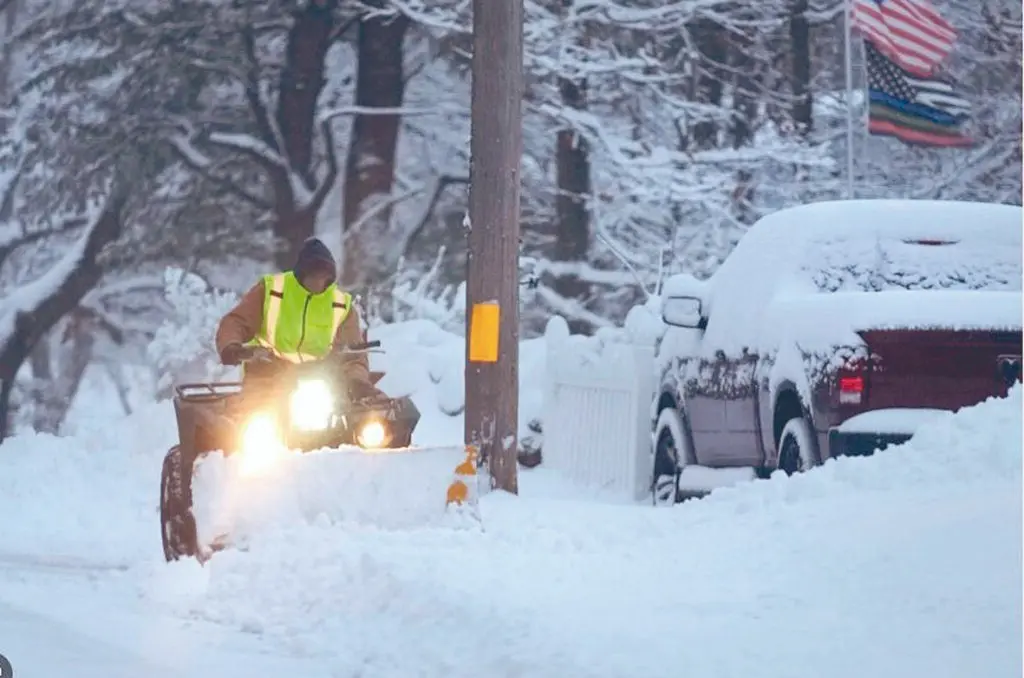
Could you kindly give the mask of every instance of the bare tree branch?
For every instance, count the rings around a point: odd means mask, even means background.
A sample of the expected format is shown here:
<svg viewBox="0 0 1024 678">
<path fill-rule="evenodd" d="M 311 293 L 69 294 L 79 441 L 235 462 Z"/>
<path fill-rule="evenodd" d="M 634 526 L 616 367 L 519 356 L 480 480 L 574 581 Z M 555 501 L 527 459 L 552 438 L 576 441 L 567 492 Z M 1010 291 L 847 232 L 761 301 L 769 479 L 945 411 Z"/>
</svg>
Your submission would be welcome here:
<svg viewBox="0 0 1024 678">
<path fill-rule="evenodd" d="M 361 18 L 357 17 L 349 20 L 335 27 L 331 34 L 330 39 L 332 43 L 342 39 L 344 36 L 351 28 L 359 23 L 360 19 Z"/>
<path fill-rule="evenodd" d="M 87 221 L 83 218 L 72 218 L 66 220 L 55 228 L 25 233 L 11 241 L 0 243 L 0 270 L 6 262 L 6 259 L 19 249 L 50 236 L 63 234 L 86 225 Z"/>
<path fill-rule="evenodd" d="M 318 213 L 330 192 L 335 185 L 340 171 L 333 131 L 331 124 L 331 119 L 322 119 L 320 125 L 327 153 L 327 173 L 316 188 L 308 205 L 304 208 L 314 215 Z"/>
<path fill-rule="evenodd" d="M 22 162 L 17 169 L 7 185 L 4 193 L 0 197 L 0 223 L 10 221 L 13 217 L 15 195 L 17 187 L 21 180 L 24 174 L 26 163 Z"/>
<path fill-rule="evenodd" d="M 403 255 L 408 253 L 427 226 L 439 200 L 444 191 L 449 187 L 455 185 L 467 185 L 469 181 L 469 176 L 463 176 L 441 175 L 436 180 L 433 193 L 423 212 L 419 221 L 409 234 L 403 248 Z"/>
<path fill-rule="evenodd" d="M 318 121 L 323 122 L 340 116 L 372 115 L 399 116 L 442 115 L 447 111 L 436 109 L 421 109 L 401 107 L 378 107 L 356 106 L 352 105 L 327 110 L 318 115 Z"/>
<path fill-rule="evenodd" d="M 74 316 L 82 320 L 87 320 L 106 333 L 115 344 L 122 345 L 125 340 L 125 332 L 108 316 L 96 308 L 84 305 L 80 305 L 73 313 Z M 65 336 L 64 341 L 70 337 Z"/>
<path fill-rule="evenodd" d="M 245 155 L 271 171 L 288 169 L 288 163 L 281 155 L 257 138 L 245 133 L 234 133 L 212 132 L 200 136 L 203 140 L 211 144 Z"/>
<path fill-rule="evenodd" d="M 257 195 L 250 192 L 229 178 L 220 175 L 215 172 L 216 167 L 214 163 L 193 144 L 192 140 L 180 134 L 175 134 L 167 137 L 167 142 L 185 165 L 202 176 L 207 181 L 228 191 L 248 203 L 260 209 L 270 209 L 272 205 L 268 201 Z"/>
</svg>

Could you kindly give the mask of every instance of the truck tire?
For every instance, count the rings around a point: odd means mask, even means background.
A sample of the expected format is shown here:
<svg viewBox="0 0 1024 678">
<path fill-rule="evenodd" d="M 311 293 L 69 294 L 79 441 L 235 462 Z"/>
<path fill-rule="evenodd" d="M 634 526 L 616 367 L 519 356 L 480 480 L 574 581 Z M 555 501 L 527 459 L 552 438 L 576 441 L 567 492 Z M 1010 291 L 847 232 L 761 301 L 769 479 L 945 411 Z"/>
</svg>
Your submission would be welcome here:
<svg viewBox="0 0 1024 678">
<path fill-rule="evenodd" d="M 680 501 L 679 480 L 683 469 L 686 465 L 694 463 L 694 458 L 682 419 L 674 408 L 666 407 L 659 414 L 653 438 L 653 465 L 651 486 L 652 502 L 655 506 L 666 505 L 671 506 Z"/>
<path fill-rule="evenodd" d="M 804 417 L 795 417 L 788 421 L 782 431 L 779 441 L 779 451 L 778 468 L 788 475 L 808 470 L 818 464 L 817 447 L 813 430 L 811 426 Z"/>
</svg>

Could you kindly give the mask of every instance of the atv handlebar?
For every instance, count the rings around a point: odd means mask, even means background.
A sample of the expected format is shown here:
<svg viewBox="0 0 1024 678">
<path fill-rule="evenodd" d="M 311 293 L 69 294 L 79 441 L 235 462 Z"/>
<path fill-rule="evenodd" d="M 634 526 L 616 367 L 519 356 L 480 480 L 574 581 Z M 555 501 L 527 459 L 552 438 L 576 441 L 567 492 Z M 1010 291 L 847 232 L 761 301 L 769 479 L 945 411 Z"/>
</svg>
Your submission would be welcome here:
<svg viewBox="0 0 1024 678">
<path fill-rule="evenodd" d="M 327 357 L 344 355 L 367 352 L 373 348 L 377 348 L 381 346 L 381 340 L 375 340 L 366 342 L 349 345 L 341 345 L 333 349 Z M 241 359 L 241 363 L 249 363 L 268 362 L 273 361 L 276 357 L 273 351 L 263 346 L 246 347 L 250 350 L 248 354 Z"/>
<path fill-rule="evenodd" d="M 200 382 L 176 384 L 174 388 L 177 398 L 185 400 L 220 399 L 230 395 L 235 395 L 241 392 L 243 386 L 243 382 Z M 247 346 L 247 354 L 241 359 L 241 363 L 263 363 L 273 362 L 277 359 L 273 352 L 262 346 Z M 342 345 L 334 349 L 327 357 L 366 352 L 382 345 L 380 339 L 351 345 Z M 370 372 L 374 384 L 383 377 L 383 372 Z M 311 362 L 306 364 L 315 364 Z"/>
<path fill-rule="evenodd" d="M 342 347 L 336 351 L 342 353 L 355 352 L 362 352 L 374 348 L 378 348 L 382 345 L 380 340 L 376 340 Z"/>
</svg>

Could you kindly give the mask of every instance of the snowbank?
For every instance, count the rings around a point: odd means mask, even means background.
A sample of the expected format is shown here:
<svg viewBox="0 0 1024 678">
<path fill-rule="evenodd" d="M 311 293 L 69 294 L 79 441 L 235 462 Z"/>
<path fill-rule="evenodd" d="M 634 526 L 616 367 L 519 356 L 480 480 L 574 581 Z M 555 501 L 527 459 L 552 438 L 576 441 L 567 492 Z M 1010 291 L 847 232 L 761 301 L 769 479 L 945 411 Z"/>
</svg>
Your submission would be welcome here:
<svg viewBox="0 0 1024 678">
<path fill-rule="evenodd" d="M 950 677 L 1020 675 L 1021 388 L 1005 399 L 989 401 L 930 423 L 909 443 L 873 457 L 833 460 L 805 475 L 745 483 L 669 510 L 586 501 L 492 494 L 482 498 L 483 531 L 423 529 L 387 533 L 363 525 L 340 530 L 322 521 L 299 521 L 289 530 L 254 536 L 247 550 L 220 553 L 203 569 L 188 563 L 162 569 L 143 594 L 167 612 L 254 632 L 284 652 L 324 657 L 334 669 L 378 675 L 471 676 L 475 675 L 588 676 L 660 675 L 670 665 L 687 676 L 756 675 L 771 678 L 859 678 L 865 675 Z M 177 581 L 173 600 L 159 593 Z M 523 487 L 529 489 L 533 472 L 523 472 Z M 501 638 L 501 643 L 480 643 L 478 638 Z M 757 637 L 756 652 L 744 642 Z"/>
<path fill-rule="evenodd" d="M 1022 387 L 1018 383 L 1005 398 L 990 398 L 977 405 L 954 412 L 937 412 L 919 427 L 911 440 L 871 457 L 842 457 L 829 460 L 812 472 L 789 477 L 780 471 L 767 481 L 757 481 L 717 490 L 703 501 L 697 510 L 716 512 L 722 503 L 747 513 L 780 503 L 799 503 L 824 497 L 831 501 L 846 497 L 861 499 L 870 494 L 913 492 L 920 490 L 970 492 L 994 482 L 1016 487 L 1019 495 L 1022 469 Z"/>
<path fill-rule="evenodd" d="M 251 534 L 245 549 L 220 552 L 203 568 L 192 562 L 160 563 L 155 514 L 158 457 L 127 450 L 110 430 L 106 442 L 21 436 L 0 447 L 0 528 L 4 550 L 28 548 L 34 553 L 114 553 L 118 548 L 129 569 L 109 576 L 95 570 L 78 579 L 70 568 L 55 576 L 0 554 L 0 602 L 55 619 L 115 647 L 131 648 L 148 662 L 196 677 L 223 675 L 226 648 L 237 647 L 238 666 L 252 666 L 255 648 L 270 666 L 309 676 L 576 676 L 598 678 L 675 673 L 696 678 L 757 675 L 766 678 L 860 678 L 864 676 L 1019 677 L 1021 646 L 1021 387 L 1010 394 L 930 421 L 910 442 L 869 458 L 834 459 L 806 474 L 744 483 L 671 509 L 595 502 L 585 497 L 551 496 L 550 474 L 538 469 L 521 473 L 522 496 L 491 493 L 481 499 L 482 529 L 456 530 L 434 524 L 393 532 L 355 521 L 331 520 L 253 492 L 238 495 L 238 510 L 279 514 L 279 526 Z M 294 477 L 292 487 L 330 503 L 330 494 L 317 485 L 339 472 L 325 456 Z M 361 477 L 352 474 L 334 485 L 339 507 L 360 487 Z M 160 432 L 138 429 L 138 438 Z"/>
<path fill-rule="evenodd" d="M 15 435 L 0 444 L 0 561 L 13 554 L 33 558 L 83 558 L 117 565 L 160 553 L 158 504 L 160 467 L 163 455 L 175 439 L 173 410 L 153 405 L 129 417 L 92 422 L 92 429 L 81 423 L 76 437 L 60 437 L 44 434 Z"/>
</svg>

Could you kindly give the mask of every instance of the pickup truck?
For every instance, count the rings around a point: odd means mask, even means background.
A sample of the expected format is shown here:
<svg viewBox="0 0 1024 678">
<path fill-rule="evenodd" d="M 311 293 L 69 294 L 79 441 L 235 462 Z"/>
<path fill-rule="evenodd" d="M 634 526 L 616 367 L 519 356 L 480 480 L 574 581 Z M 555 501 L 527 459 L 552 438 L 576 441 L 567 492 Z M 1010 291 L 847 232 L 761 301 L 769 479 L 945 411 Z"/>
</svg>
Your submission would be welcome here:
<svg viewBox="0 0 1024 678">
<path fill-rule="evenodd" d="M 1003 394 L 1021 377 L 1022 313 L 1022 209 L 1016 206 L 945 201 L 861 200 L 815 203 L 777 211 L 754 224 L 707 281 L 681 273 L 667 280 L 662 298 L 662 318 L 668 326 L 656 354 L 661 383 L 652 406 L 652 496 L 655 503 L 673 503 L 743 477 L 765 477 L 778 469 L 790 475 L 844 455 L 867 455 L 908 439 L 928 419 Z"/>
</svg>

